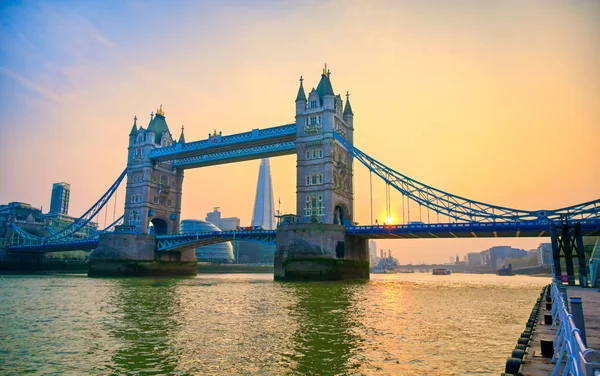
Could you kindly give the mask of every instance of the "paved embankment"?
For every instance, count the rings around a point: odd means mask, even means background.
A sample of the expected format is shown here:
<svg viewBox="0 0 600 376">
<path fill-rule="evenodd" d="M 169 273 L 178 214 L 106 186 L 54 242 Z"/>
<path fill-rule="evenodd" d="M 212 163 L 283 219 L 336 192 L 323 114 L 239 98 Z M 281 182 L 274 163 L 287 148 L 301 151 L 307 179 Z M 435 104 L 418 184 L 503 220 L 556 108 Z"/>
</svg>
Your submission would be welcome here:
<svg viewBox="0 0 600 376">
<path fill-rule="evenodd" d="M 586 354 L 586 362 L 581 362 L 578 353 L 574 359 L 579 363 L 569 363 L 570 359 L 566 350 L 562 355 L 562 362 L 556 362 L 560 357 L 562 348 L 570 347 L 574 353 L 577 349 L 577 338 L 570 336 L 565 346 L 565 338 L 556 338 L 559 331 L 566 333 L 570 331 L 564 328 L 569 319 L 565 313 L 562 327 L 560 320 L 561 301 L 556 297 L 557 286 L 551 295 L 552 284 L 543 289 L 533 309 L 525 330 L 519 339 L 517 346 L 506 363 L 506 375 L 521 375 L 526 376 L 562 374 L 564 369 L 568 365 L 572 374 L 588 375 L 584 368 L 600 370 L 600 353 L 588 350 Z M 582 304 L 587 348 L 596 350 L 600 349 L 600 290 L 593 288 L 583 288 L 576 286 L 566 287 L 567 303 L 571 298 L 580 297 Z M 580 368 L 581 373 L 577 373 L 573 370 L 576 366 Z M 525 351 L 521 351 L 525 345 Z"/>
</svg>

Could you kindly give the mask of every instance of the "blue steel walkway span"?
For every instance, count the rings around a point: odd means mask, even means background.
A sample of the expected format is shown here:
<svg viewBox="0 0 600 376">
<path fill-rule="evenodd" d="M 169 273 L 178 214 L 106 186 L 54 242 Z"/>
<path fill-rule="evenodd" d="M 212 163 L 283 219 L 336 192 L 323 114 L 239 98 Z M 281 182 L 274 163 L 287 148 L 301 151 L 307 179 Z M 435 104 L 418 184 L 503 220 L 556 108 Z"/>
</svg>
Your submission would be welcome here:
<svg viewBox="0 0 600 376">
<path fill-rule="evenodd" d="M 296 135 L 296 123 L 262 129 L 257 129 L 247 132 L 224 136 L 216 133 L 208 136 L 206 140 L 180 144 L 153 149 L 150 153 L 149 157 L 156 162 L 173 161 L 173 167 L 182 168 L 193 168 L 276 156 L 296 153 L 295 145 Z"/>
</svg>

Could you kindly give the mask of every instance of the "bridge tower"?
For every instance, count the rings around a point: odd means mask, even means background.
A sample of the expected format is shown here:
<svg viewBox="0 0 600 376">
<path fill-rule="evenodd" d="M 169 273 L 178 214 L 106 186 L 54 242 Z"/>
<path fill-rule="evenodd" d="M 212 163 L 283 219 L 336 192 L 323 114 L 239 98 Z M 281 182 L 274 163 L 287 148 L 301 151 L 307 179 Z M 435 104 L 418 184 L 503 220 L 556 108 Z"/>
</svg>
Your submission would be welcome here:
<svg viewBox="0 0 600 376">
<path fill-rule="evenodd" d="M 333 137 L 334 131 L 353 143 L 353 113 L 347 93 L 345 107 L 341 96 L 334 93 L 330 79 L 331 74 L 325 65 L 318 86 L 310 91 L 307 98 L 304 90 L 302 76 L 300 80 L 300 85 L 296 99 L 297 151 L 297 214 L 304 223 L 350 224 L 354 221 L 353 204 L 353 179 L 352 156 Z"/>
<path fill-rule="evenodd" d="M 129 137 L 127 172 L 127 181 L 125 201 L 124 224 L 135 227 L 141 233 L 148 234 L 150 224 L 152 224 L 156 235 L 178 233 L 179 231 L 183 177 L 183 171 L 172 167 L 172 161 L 155 162 L 149 158 L 150 153 L 154 148 L 175 145 L 180 148 L 185 142 L 182 126 L 181 136 L 178 143 L 174 140 L 168 127 L 162 105 L 155 114 L 151 114 L 150 121 L 147 128 L 137 128 L 137 117 L 135 118 Z"/>
<path fill-rule="evenodd" d="M 325 66 L 316 89 L 312 88 L 307 97 L 304 90 L 302 76 L 296 100 L 296 120 L 297 176 L 297 213 L 299 221 L 285 222 L 277 227 L 276 250 L 274 260 L 274 276 L 276 280 L 314 280 L 369 279 L 369 251 L 367 240 L 346 234 L 346 227 L 354 222 L 353 187 L 353 158 L 334 137 L 334 132 L 353 144 L 353 113 L 347 93 L 345 105 L 340 95 L 336 95 L 333 90 L 330 78 L 331 73 Z"/>
</svg>

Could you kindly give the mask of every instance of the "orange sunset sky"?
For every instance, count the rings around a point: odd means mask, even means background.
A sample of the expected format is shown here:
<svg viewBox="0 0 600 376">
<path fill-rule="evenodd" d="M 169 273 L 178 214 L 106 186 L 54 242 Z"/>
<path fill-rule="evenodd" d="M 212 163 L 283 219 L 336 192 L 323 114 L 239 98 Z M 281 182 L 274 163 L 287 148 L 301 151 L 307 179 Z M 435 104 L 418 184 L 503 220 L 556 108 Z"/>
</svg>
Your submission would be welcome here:
<svg viewBox="0 0 600 376">
<path fill-rule="evenodd" d="M 62 181 L 71 183 L 70 215 L 81 216 L 106 190 L 126 165 L 128 136 L 135 114 L 139 125 L 147 126 L 151 112 L 162 104 L 172 134 L 178 138 L 183 124 L 187 142 L 206 138 L 214 129 L 229 134 L 294 122 L 298 78 L 302 75 L 307 91 L 318 83 L 324 62 L 330 70 L 335 93 L 350 92 L 354 116 L 356 146 L 379 161 L 417 180 L 443 190 L 486 203 L 528 210 L 553 209 L 600 198 L 600 1 L 282 1 L 281 2 L 255 1 L 196 2 L 112 1 L 103 2 L 55 1 L 0 6 L 0 204 L 19 200 L 48 210 L 52 183 Z M 202 218 L 217 205 L 225 216 L 240 216 L 243 225 L 250 224 L 260 160 L 185 171 L 182 218 Z M 401 262 L 447 262 L 451 257 L 503 244 L 528 249 L 550 239 L 378 240 L 378 248 L 390 249 Z M 274 193 L 284 212 L 295 211 L 295 155 L 270 159 Z M 370 222 L 368 170 L 355 161 L 355 220 L 364 225 Z M 374 214 L 382 222 L 385 216 L 385 185 L 374 180 Z M 391 204 L 394 217 L 402 222 L 399 192 L 392 192 Z M 124 189 L 120 190 L 115 215 L 122 214 Z M 107 219 L 114 216 L 111 202 Z"/>
</svg>

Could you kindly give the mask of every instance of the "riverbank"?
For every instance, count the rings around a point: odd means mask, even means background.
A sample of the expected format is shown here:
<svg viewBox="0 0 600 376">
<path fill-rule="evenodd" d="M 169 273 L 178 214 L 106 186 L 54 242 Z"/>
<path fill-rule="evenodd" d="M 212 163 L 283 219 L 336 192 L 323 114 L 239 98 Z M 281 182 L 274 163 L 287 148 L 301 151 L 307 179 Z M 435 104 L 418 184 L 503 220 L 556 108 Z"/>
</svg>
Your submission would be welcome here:
<svg viewBox="0 0 600 376">
<path fill-rule="evenodd" d="M 40 272 L 81 273 L 88 273 L 88 261 L 66 261 L 58 260 L 56 261 L 49 261 L 37 263 L 29 262 L 14 262 L 0 261 L 0 273 L 36 273 Z M 198 264 L 198 274 L 242 273 L 273 273 L 273 265 L 230 264 Z"/>
<path fill-rule="evenodd" d="M 16 272 L 22 273 L 51 272 L 58 272 L 65 273 L 63 272 L 78 273 L 87 273 L 88 269 L 88 265 L 87 261 L 71 260 L 55 260 L 57 261 L 34 262 L 12 261 L 0 261 L 0 273 L 7 272 L 11 273 Z"/>
</svg>

